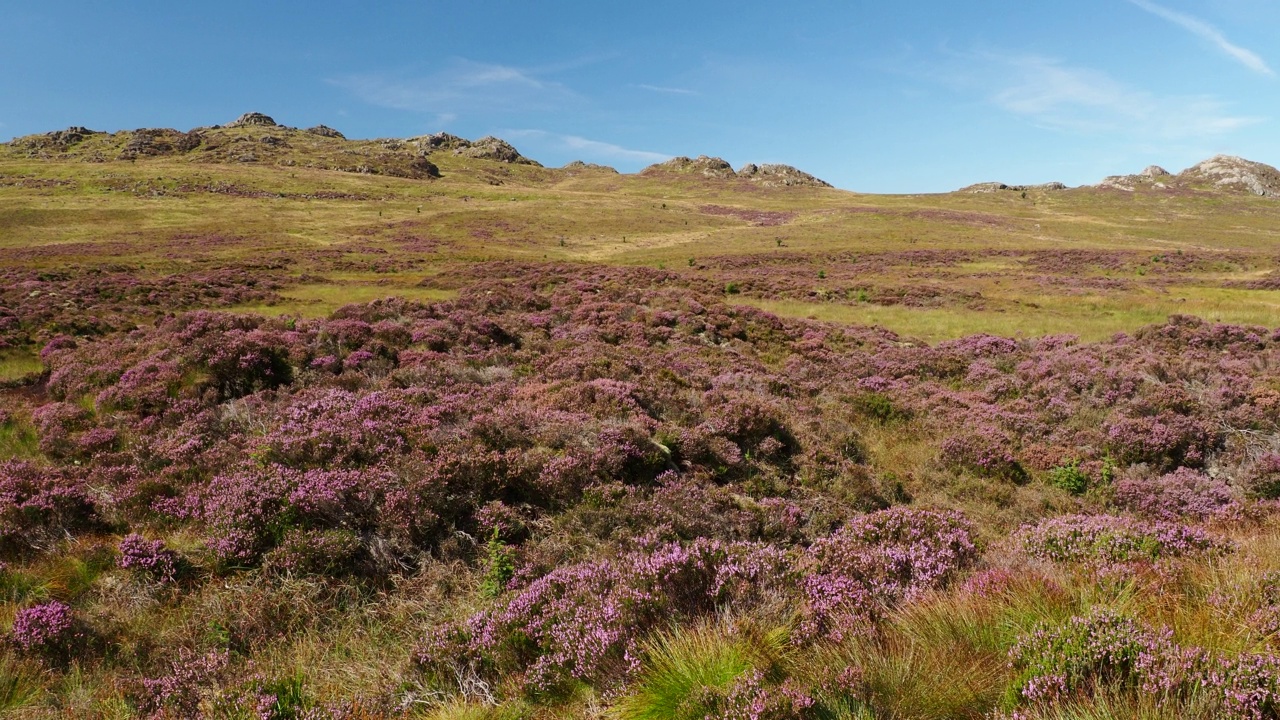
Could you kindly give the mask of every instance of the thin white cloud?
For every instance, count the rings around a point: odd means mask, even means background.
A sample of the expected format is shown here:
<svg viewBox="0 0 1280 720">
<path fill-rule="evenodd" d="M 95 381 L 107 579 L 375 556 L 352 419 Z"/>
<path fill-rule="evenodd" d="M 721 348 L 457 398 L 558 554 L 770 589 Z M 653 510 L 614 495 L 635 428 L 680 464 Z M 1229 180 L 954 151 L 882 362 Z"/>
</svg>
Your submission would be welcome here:
<svg viewBox="0 0 1280 720">
<path fill-rule="evenodd" d="M 691 96 L 701 94 L 696 91 L 688 89 L 682 88 L 658 86 L 646 84 L 641 84 L 636 87 L 653 92 L 668 94 L 687 95 Z"/>
<path fill-rule="evenodd" d="M 1267 76 L 1275 76 L 1275 73 L 1259 55 L 1247 49 L 1232 43 L 1214 26 L 1196 17 L 1161 6 L 1148 0 L 1127 0 L 1132 4 L 1148 12 L 1175 24 L 1212 43 L 1223 52 L 1251 70 Z"/>
<path fill-rule="evenodd" d="M 1260 118 L 1232 114 L 1222 101 L 1208 95 L 1164 96 L 1127 85 L 1101 71 L 1067 65 L 1054 59 L 1031 55 L 1004 55 L 991 53 L 960 56 L 960 70 L 952 69 L 948 76 L 949 81 L 966 89 L 977 89 L 995 106 L 1047 128 L 1089 134 L 1126 134 L 1145 138 L 1156 137 L 1169 140 L 1224 134 L 1258 122 Z"/>
<path fill-rule="evenodd" d="M 579 136 L 554 133 L 538 129 L 504 130 L 503 136 L 514 138 L 529 138 L 554 146 L 560 150 L 580 153 L 580 159 L 607 162 L 652 163 L 664 161 L 673 157 L 667 154 L 642 150 L 631 149 L 611 143 L 585 138 Z"/>
<path fill-rule="evenodd" d="M 456 59 L 438 71 L 423 77 L 410 78 L 373 74 L 352 74 L 331 78 L 328 82 L 351 92 L 364 101 L 377 106 L 432 114 L 449 121 L 466 114 L 558 109 L 576 101 L 577 95 L 560 83 L 543 79 L 534 71 L 508 66 Z"/>
</svg>

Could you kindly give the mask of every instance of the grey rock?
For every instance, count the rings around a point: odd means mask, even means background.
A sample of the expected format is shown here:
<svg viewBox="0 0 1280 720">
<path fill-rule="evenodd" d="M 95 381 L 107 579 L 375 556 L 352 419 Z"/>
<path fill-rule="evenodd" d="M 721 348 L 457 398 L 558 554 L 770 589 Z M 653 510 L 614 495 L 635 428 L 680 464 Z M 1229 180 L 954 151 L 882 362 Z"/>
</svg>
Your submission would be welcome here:
<svg viewBox="0 0 1280 720">
<path fill-rule="evenodd" d="M 768 186 L 807 187 L 814 187 L 831 188 L 830 184 L 812 175 L 789 165 L 779 164 L 769 164 L 759 165 L 748 163 L 737 171 L 737 176 Z"/>
<path fill-rule="evenodd" d="M 1280 197 L 1280 172 L 1275 167 L 1234 156 L 1217 155 L 1177 174 L 1179 180 L 1192 183 L 1211 183 L 1215 189 L 1242 191 L 1265 197 Z"/>
<path fill-rule="evenodd" d="M 1068 186 L 1060 182 L 1052 182 L 1028 185 L 1010 185 L 995 181 L 974 184 L 957 190 L 956 192 L 976 194 L 1002 192 L 1000 191 L 1022 192 L 1031 191 L 1050 192 L 1068 189 Z"/>
<path fill-rule="evenodd" d="M 571 171 L 584 170 L 591 170 L 607 172 L 614 174 L 618 174 L 617 170 L 610 166 L 592 163 L 588 163 L 580 160 L 575 160 L 564 165 L 562 169 Z"/>
<path fill-rule="evenodd" d="M 344 135 L 337 130 L 322 124 L 303 130 L 307 133 L 323 137 L 339 139 L 346 139 Z"/>
<path fill-rule="evenodd" d="M 723 178 L 737 177 L 730 164 L 720 158 L 701 155 L 693 159 L 683 156 L 678 156 L 666 161 L 651 165 L 642 170 L 642 174 L 667 173 L 700 174 L 706 177 Z"/>
<path fill-rule="evenodd" d="M 230 128 L 255 126 L 278 127 L 278 124 L 270 117 L 264 114 L 255 112 L 249 112 L 243 114 L 236 120 L 224 126 Z"/>
</svg>

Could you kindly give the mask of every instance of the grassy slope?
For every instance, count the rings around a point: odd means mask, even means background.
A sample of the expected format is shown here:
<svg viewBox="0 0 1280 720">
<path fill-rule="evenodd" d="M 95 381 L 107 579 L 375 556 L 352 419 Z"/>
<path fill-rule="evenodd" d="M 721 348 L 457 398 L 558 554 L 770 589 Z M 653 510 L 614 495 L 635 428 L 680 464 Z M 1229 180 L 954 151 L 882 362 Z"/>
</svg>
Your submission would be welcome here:
<svg viewBox="0 0 1280 720">
<path fill-rule="evenodd" d="M 567 261 L 663 267 L 713 287 L 743 286 L 728 298 L 785 315 L 878 325 L 931 341 L 981 332 L 1030 336 L 1069 331 L 1093 340 L 1160 320 L 1173 313 L 1276 326 L 1277 291 L 1233 287 L 1274 271 L 1280 202 L 1244 196 L 1070 191 L 1031 194 L 875 196 L 832 190 L 774 189 L 695 177 L 622 176 L 596 171 L 567 172 L 434 155 L 443 177 L 431 181 L 305 168 L 306 147 L 294 153 L 258 163 L 212 163 L 189 157 L 94 163 L 75 157 L 41 160 L 0 153 L 0 257 L 7 266 L 56 270 L 71 265 L 125 265 L 143 274 L 176 272 L 193 265 L 290 256 L 282 302 L 239 308 L 269 314 L 323 315 L 343 304 L 394 295 L 426 300 L 449 298 L 468 277 L 461 270 L 481 260 Z M 1011 637 L 1045 616 L 1065 617 L 1099 603 L 1131 604 L 1136 615 L 1177 628 L 1181 639 L 1212 647 L 1245 648 L 1255 639 L 1204 629 L 1215 597 L 1242 594 L 1240 577 L 1275 568 L 1275 532 L 1242 534 L 1240 553 L 1185 579 L 1185 603 L 1153 606 L 1136 599 L 1155 578 L 1130 579 L 1105 598 L 1079 577 L 1053 576 L 1066 590 L 1031 609 L 963 596 L 921 604 L 894 617 L 879 649 L 850 643 L 825 650 L 835 657 L 766 658 L 789 672 L 863 657 L 872 685 L 900 717 L 951 717 L 999 701 L 981 694 L 1008 682 L 1005 652 Z M 263 664 L 308 674 L 319 695 L 346 696 L 372 685 L 399 685 L 404 648 L 424 619 L 439 611 L 430 594 L 441 578 L 413 578 L 381 604 L 358 605 L 325 630 L 303 632 L 261 654 Z M 254 590 L 230 583 L 191 600 L 188 607 L 146 615 L 163 626 L 158 636 L 179 635 L 183 624 L 226 616 L 237 594 Z M 713 626 L 672 642 L 674 666 L 681 652 L 725 655 L 738 664 L 754 663 L 753 636 Z M 59 577 L 65 587 L 7 588 L 10 600 L 45 595 L 68 597 L 98 576 L 72 549 L 31 575 Z M 869 454 L 884 467 L 912 468 L 914 447 L 897 432 L 865 428 Z M 118 691 L 104 681 L 66 676 L 55 689 L 67 712 Z M 758 265 L 788 269 L 801 297 L 784 297 L 749 289 Z M 874 289 L 920 286 L 938 290 L 937 301 L 921 306 L 877 302 Z M 1035 258 L 1065 250 L 1102 253 L 1117 262 L 1046 266 Z M 26 351 L 0 355 L 0 380 L 16 379 L 41 367 Z M 757 225 L 753 220 L 706 210 L 708 206 L 791 215 L 780 225 Z M 34 438 L 0 434 L 0 457 L 34 455 Z M 493 711 L 464 704 L 435 710 L 442 717 L 490 717 Z M 943 264 L 921 263 L 920 250 L 967 253 Z M 343 145 L 318 141 L 317 163 L 332 161 Z M 309 255 L 336 250 L 342 265 L 312 266 Z M 828 292 L 841 283 L 868 286 L 868 297 Z M 1164 257 L 1194 254 L 1196 263 L 1170 271 Z M 587 696 L 573 713 L 595 713 L 600 699 Z M 40 673 L 39 668 L 0 668 L 5 678 Z M 85 152 L 109 151 L 111 138 L 98 138 Z M 285 587 L 278 595 L 290 603 L 305 592 Z M 183 189 L 231 186 L 234 192 Z"/>
<path fill-rule="evenodd" d="M 433 154 L 442 179 L 413 179 L 316 169 L 306 165 L 332 166 L 346 155 L 383 152 L 380 146 L 292 133 L 288 150 L 254 163 L 221 162 L 225 149 L 130 161 L 84 162 L 84 157 L 111 156 L 123 137 L 95 135 L 67 154 L 47 160 L 0 152 L 0 250 L 18 250 L 6 261 L 52 268 L 69 263 L 128 262 L 161 272 L 194 253 L 223 260 L 248 259 L 267 253 L 303 254 L 313 248 L 413 251 L 396 237 L 426 238 L 433 246 L 416 267 L 304 283 L 285 295 L 293 300 L 265 311 L 321 313 L 346 300 L 364 300 L 385 294 L 438 297 L 409 288 L 455 263 L 497 259 L 571 261 L 662 266 L 722 285 L 751 274 L 707 261 L 751 255 L 766 261 L 812 257 L 811 296 L 779 297 L 745 292 L 738 299 L 779 314 L 883 325 L 905 335 L 935 340 L 982 332 L 1021 336 L 1071 332 L 1093 340 L 1184 312 L 1227 322 L 1270 324 L 1277 307 L 1275 292 L 1227 287 L 1273 270 L 1280 202 L 1240 195 L 1074 190 L 1055 192 L 879 196 L 806 188 L 766 188 L 739 180 L 718 180 L 688 175 L 621 175 L 595 170 L 563 171 Z M 855 272 L 861 282 L 894 287 L 922 285 L 943 292 L 938 301 L 917 305 L 826 295 L 843 258 L 835 254 L 908 253 L 924 249 L 970 252 L 975 256 L 947 267 L 913 268 L 910 260 Z M 1038 251 L 1097 251 L 1133 254 L 1126 267 L 1037 268 L 1026 254 Z M 1197 254 L 1197 267 L 1175 273 L 1153 273 L 1149 258 L 1180 252 Z M 960 307 L 945 300 L 947 292 L 978 293 L 984 301 Z M 212 131 L 247 140 L 276 128 Z M 754 212 L 780 213 L 781 224 L 758 224 Z M 218 237 L 215 244 L 183 242 L 183 237 Z M 1078 280 L 1114 280 L 1108 287 Z"/>
</svg>

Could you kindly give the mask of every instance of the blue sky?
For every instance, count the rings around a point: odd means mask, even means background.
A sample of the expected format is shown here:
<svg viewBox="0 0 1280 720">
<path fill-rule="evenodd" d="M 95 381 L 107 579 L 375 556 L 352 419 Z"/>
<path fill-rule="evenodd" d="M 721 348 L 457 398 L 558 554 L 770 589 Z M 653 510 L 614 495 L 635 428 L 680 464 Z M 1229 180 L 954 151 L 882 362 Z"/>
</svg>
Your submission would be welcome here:
<svg viewBox="0 0 1280 720">
<path fill-rule="evenodd" d="M 426 2 L 97 2 L 19 3 L 2 3 L 6 40 L 0 44 L 0 138 L 80 125 L 106 130 L 164 126 L 182 129 L 229 121 L 246 110 L 262 111 L 291 126 L 328 124 L 353 137 L 405 137 L 443 130 L 467 137 L 496 134 L 548 166 L 579 158 L 632 171 L 672 155 L 716 155 L 734 163 L 791 163 L 846 189 L 873 192 L 936 192 L 979 181 L 1088 183 L 1155 163 L 1176 171 L 1220 151 L 1280 165 L 1280 1 L 1268 0 L 1113 0 L 878 3 L 826 0 L 762 3 L 651 0 L 642 4 L 554 0 Z"/>
</svg>

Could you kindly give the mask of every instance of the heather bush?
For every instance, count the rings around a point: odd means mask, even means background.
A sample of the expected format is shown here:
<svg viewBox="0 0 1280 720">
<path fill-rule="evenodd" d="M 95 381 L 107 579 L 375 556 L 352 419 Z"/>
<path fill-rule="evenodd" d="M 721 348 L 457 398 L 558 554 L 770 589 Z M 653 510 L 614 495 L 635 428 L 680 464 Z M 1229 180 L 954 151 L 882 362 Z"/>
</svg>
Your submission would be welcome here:
<svg viewBox="0 0 1280 720">
<path fill-rule="evenodd" d="M 1070 515 L 1046 520 L 1032 526 L 1025 526 L 1014 535 L 1015 539 L 1028 555 L 1058 562 L 1078 562 L 1102 565 L 1144 560 L 1220 554 L 1230 550 L 1230 544 L 1215 538 L 1202 529 L 1171 522 L 1139 520 L 1123 516 L 1101 515 Z"/>
<path fill-rule="evenodd" d="M 228 667 L 229 653 L 213 651 L 201 655 L 181 647 L 176 657 L 170 664 L 169 672 L 163 675 L 143 679 L 141 696 L 138 703 L 141 711 L 155 717 L 200 717 L 201 702 L 213 696 Z"/>
<path fill-rule="evenodd" d="M 97 509 L 82 481 L 68 472 L 41 468 L 29 463 L 9 461 L 0 463 L 0 542 L 11 547 L 26 548 L 44 546 L 60 535 L 64 536 L 70 532 L 94 527 L 100 523 Z"/>
<path fill-rule="evenodd" d="M 1246 654 L 1232 660 L 1223 659 L 1208 675 L 1207 683 L 1217 691 L 1222 693 L 1224 716 L 1233 720 L 1263 720 L 1280 716 L 1280 659 L 1273 655 Z"/>
<path fill-rule="evenodd" d="M 1171 469 L 1178 466 L 1199 467 L 1203 465 L 1207 457 L 1221 442 L 1221 436 L 1210 420 L 1165 411 L 1153 416 L 1121 417 L 1109 423 L 1106 429 L 1108 449 L 1120 463 L 1149 463 L 1158 467 Z"/>
<path fill-rule="evenodd" d="M 118 562 L 120 567 L 133 570 L 161 583 L 171 583 L 177 579 L 182 563 L 181 557 L 175 552 L 166 548 L 163 542 L 159 540 L 149 541 L 137 534 L 131 534 L 122 539 L 118 548 L 120 556 Z"/>
<path fill-rule="evenodd" d="M 945 438 L 940 445 L 940 456 L 944 464 L 959 469 L 969 470 L 980 475 L 1008 480 L 1019 484 L 1027 480 L 1027 473 L 1011 452 L 1012 441 L 1005 433 L 990 427 L 980 427 L 970 432 Z"/>
<path fill-rule="evenodd" d="M 1280 454 L 1274 453 L 1266 453 L 1255 461 L 1244 479 L 1244 485 L 1247 489 L 1249 494 L 1257 498 L 1270 500 L 1280 498 Z"/>
<path fill-rule="evenodd" d="M 1011 663 L 1018 674 L 1014 687 L 1019 698 L 1030 703 L 1051 703 L 1076 694 L 1090 694 L 1117 688 L 1131 689 L 1173 697 L 1187 694 L 1201 682 L 1206 661 L 1202 652 L 1181 650 L 1171 640 L 1168 633 L 1154 633 L 1132 619 L 1102 607 L 1087 615 L 1073 617 L 1062 625 L 1041 627 L 1019 640 L 1010 651 Z"/>
<path fill-rule="evenodd" d="M 483 673 L 519 673 L 526 688 L 538 691 L 555 691 L 573 678 L 608 686 L 623 681 L 640 667 L 639 643 L 645 631 L 676 618 L 693 619 L 726 604 L 747 605 L 785 584 L 788 573 L 785 555 L 766 546 L 700 540 L 687 545 L 670 544 L 631 553 L 612 560 L 589 561 L 556 569 L 514 593 L 495 608 L 480 613 L 459 624 L 441 627 L 417 652 L 418 660 L 431 671 L 451 677 L 457 662 Z"/>
<path fill-rule="evenodd" d="M 959 513 L 905 508 L 893 508 L 857 517 L 833 534 L 813 543 L 803 559 L 801 585 L 805 604 L 804 617 L 799 630 L 800 637 L 837 639 L 866 632 L 872 622 L 884 608 L 902 600 L 910 600 L 931 589 L 939 588 L 976 560 L 978 552 L 968 521 Z"/>
<path fill-rule="evenodd" d="M 1114 500 L 1120 506 L 1142 516 L 1160 520 L 1173 521 L 1181 519 L 1205 520 L 1238 517 L 1242 511 L 1242 505 L 1236 490 L 1221 479 L 1213 478 L 1202 472 L 1186 468 L 1180 468 L 1172 472 L 1156 477 L 1127 477 L 1114 484 Z"/>
<path fill-rule="evenodd" d="M 74 651 L 83 651 L 88 638 L 86 629 L 69 606 L 61 602 L 54 600 L 20 609 L 15 615 L 10 635 L 12 642 L 24 651 L 57 663 L 66 662 Z"/>
</svg>

